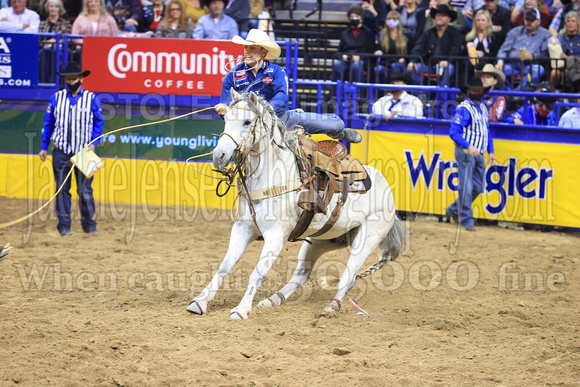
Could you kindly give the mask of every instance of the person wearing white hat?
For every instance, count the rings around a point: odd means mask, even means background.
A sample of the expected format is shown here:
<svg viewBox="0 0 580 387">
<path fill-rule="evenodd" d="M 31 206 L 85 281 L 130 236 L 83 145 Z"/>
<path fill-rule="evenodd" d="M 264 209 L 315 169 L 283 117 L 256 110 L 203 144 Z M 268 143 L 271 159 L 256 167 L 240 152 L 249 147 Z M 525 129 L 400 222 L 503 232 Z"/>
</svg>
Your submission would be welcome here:
<svg viewBox="0 0 580 387">
<path fill-rule="evenodd" d="M 232 40 L 233 43 L 244 45 L 244 61 L 238 65 L 224 77 L 220 102 L 215 108 L 216 112 L 221 115 L 225 115 L 229 110 L 229 104 L 232 100 L 231 93 L 232 88 L 239 92 L 254 92 L 269 102 L 289 130 L 298 125 L 302 126 L 307 134 L 325 134 L 333 138 L 355 143 L 360 142 L 363 137 L 353 129 L 345 129 L 343 120 L 336 115 L 325 115 L 294 110 L 286 110 L 288 99 L 288 82 L 286 73 L 281 66 L 269 62 L 279 57 L 281 52 L 280 46 L 270 39 L 269 35 L 262 30 L 252 29 L 248 34 L 246 39 L 236 35 Z"/>
</svg>

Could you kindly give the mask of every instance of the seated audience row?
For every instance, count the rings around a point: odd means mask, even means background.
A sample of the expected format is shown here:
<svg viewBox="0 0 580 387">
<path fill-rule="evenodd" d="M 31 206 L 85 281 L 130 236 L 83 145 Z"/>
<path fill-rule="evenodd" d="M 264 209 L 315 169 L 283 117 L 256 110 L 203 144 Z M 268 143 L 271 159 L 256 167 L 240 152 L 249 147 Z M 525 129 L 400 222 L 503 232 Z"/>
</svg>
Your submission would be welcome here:
<svg viewBox="0 0 580 387">
<path fill-rule="evenodd" d="M 441 4 L 430 10 L 427 24 L 434 25 L 420 34 L 413 34 L 404 26 L 419 25 L 417 16 L 410 24 L 408 18 L 403 20 L 401 13 L 393 10 L 387 13 L 384 26 L 377 40 L 372 38 L 376 34 L 364 23 L 366 11 L 360 5 L 353 5 L 346 11 L 350 26 L 342 33 L 338 50 L 342 57 L 334 61 L 332 81 L 344 80 L 359 82 L 374 80 L 382 83 L 389 73 L 406 70 L 416 84 L 421 84 L 425 74 L 433 74 L 437 77 L 438 85 L 460 87 L 453 81 L 458 70 L 461 79 L 466 79 L 476 70 L 491 62 L 506 75 L 505 80 L 498 88 L 513 89 L 512 79 L 516 79 L 518 89 L 523 89 L 530 83 L 537 83 L 547 78 L 557 87 L 561 84 L 568 56 L 577 56 L 580 51 L 580 36 L 578 32 L 578 13 L 572 10 L 565 16 L 566 24 L 556 39 L 542 26 L 542 14 L 538 9 L 530 8 L 520 15 L 524 24 L 511 29 L 508 12 L 503 11 L 503 20 L 493 21 L 499 11 L 498 0 L 486 1 L 486 6 L 475 13 L 470 31 L 463 38 L 459 29 L 454 27 L 460 15 L 454 8 L 446 4 Z M 404 6 L 399 8 L 408 15 L 410 8 L 416 16 L 417 8 Z M 536 4 L 541 0 L 526 0 L 524 8 Z M 440 4 L 449 0 L 438 0 Z"/>
<path fill-rule="evenodd" d="M 227 39 L 238 33 L 238 24 L 247 29 L 247 17 L 255 17 L 264 11 L 264 0 L 244 0 L 206 0 L 202 5 L 201 0 L 176 0 L 179 4 L 174 4 L 174 9 L 179 5 L 179 10 L 168 10 L 169 0 L 151 0 L 149 5 L 142 7 L 140 0 L 102 0 L 64 1 L 44 0 L 39 10 L 42 16 L 26 7 L 28 0 L 10 0 L 10 7 L 0 8 L 0 32 L 50 33 L 54 32 L 94 36 L 115 36 L 122 32 L 152 32 L 164 37 L 193 37 L 193 31 L 200 19 L 202 19 L 199 35 L 206 39 L 212 38 Z M 50 4 L 59 8 L 58 12 L 49 10 Z M 169 12 L 180 12 L 180 16 L 172 16 Z M 82 9 L 77 9 L 76 4 L 82 4 Z M 48 22 L 40 26 L 41 19 Z"/>
<path fill-rule="evenodd" d="M 518 125 L 557 125 L 561 127 L 580 129 L 580 106 L 575 106 L 568 110 L 557 120 L 553 110 L 555 100 L 545 97 L 544 93 L 554 92 L 554 88 L 547 82 L 532 85 L 529 90 L 539 94 L 528 99 L 528 104 L 519 108 L 508 115 L 508 103 L 504 95 L 487 93 L 481 101 L 488 113 L 490 122 L 510 123 Z M 423 103 L 420 99 L 410 94 L 403 87 L 392 91 L 372 104 L 372 114 L 388 121 L 393 117 L 406 118 L 424 118 Z M 503 83 L 505 75 L 491 64 L 487 64 L 482 70 L 476 72 L 480 78 L 482 84 L 486 89 L 493 90 L 497 84 Z M 397 72 L 392 74 L 388 83 L 399 86 L 413 85 L 413 79 L 407 74 Z M 580 82 L 576 82 L 573 86 L 572 93 L 580 93 Z M 570 102 L 580 104 L 580 96 Z"/>
</svg>

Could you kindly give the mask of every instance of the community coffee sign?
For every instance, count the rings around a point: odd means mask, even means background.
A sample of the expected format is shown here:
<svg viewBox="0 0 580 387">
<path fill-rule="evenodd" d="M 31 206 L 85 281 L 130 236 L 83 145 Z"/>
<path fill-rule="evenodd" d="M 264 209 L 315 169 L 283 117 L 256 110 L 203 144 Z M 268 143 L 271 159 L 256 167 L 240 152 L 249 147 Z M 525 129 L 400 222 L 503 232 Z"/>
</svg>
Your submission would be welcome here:
<svg viewBox="0 0 580 387">
<path fill-rule="evenodd" d="M 243 55 L 243 46 L 227 41 L 218 41 L 178 39 L 155 39 L 92 37 L 85 37 L 83 43 L 83 67 L 92 71 L 91 76 L 85 79 L 85 85 L 88 90 L 100 92 L 133 93 L 146 94 L 150 93 L 165 94 L 217 96 L 221 94 L 222 79 L 234 65 L 233 60 Z"/>
</svg>

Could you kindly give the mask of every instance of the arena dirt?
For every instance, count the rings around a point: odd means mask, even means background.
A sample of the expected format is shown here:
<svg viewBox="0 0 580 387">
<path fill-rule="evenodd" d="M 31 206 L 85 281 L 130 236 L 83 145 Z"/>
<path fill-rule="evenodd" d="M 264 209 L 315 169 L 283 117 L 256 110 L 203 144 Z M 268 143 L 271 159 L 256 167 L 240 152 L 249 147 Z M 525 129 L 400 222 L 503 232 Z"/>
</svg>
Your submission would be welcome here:
<svg viewBox="0 0 580 387">
<path fill-rule="evenodd" d="M 346 299 L 340 313 L 331 317 L 321 312 L 334 296 L 335 289 L 324 290 L 314 279 L 280 308 L 253 310 L 248 321 L 230 321 L 229 312 L 241 299 L 262 243 L 254 242 L 204 316 L 195 316 L 184 311 L 189 302 L 207 282 L 226 252 L 231 224 L 228 213 L 187 208 L 137 207 L 99 204 L 98 235 L 83 235 L 78 219 L 73 224 L 74 235 L 63 238 L 56 233 L 53 211 L 44 212 L 31 222 L 0 230 L 0 243 L 11 242 L 15 249 L 0 262 L 0 384 L 75 386 L 207 385 L 282 386 L 328 385 L 391 386 L 503 385 L 507 386 L 578 385 L 580 379 L 579 237 L 570 233 L 505 230 L 495 227 L 478 227 L 477 233 L 461 233 L 456 254 L 448 253 L 457 228 L 452 225 L 422 220 L 406 224 L 409 237 L 405 251 L 395 264 L 359 282 L 349 295 L 370 315 L 364 315 Z M 288 244 L 256 297 L 255 303 L 279 289 L 292 273 L 300 244 Z M 21 216 L 37 205 L 24 200 L 0 198 L 1 223 Z M 313 277 L 336 273 L 336 267 L 347 259 L 345 250 L 325 255 L 315 267 Z M 366 263 L 375 263 L 375 254 Z"/>
</svg>

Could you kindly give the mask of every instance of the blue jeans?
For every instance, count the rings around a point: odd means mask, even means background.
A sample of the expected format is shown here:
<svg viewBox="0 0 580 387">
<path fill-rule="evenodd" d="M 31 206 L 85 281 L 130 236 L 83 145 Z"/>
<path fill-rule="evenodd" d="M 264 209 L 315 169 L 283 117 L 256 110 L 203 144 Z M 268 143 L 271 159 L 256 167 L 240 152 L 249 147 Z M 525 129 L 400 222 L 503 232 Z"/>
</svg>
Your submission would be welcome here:
<svg viewBox="0 0 580 387">
<path fill-rule="evenodd" d="M 360 60 L 351 63 L 340 60 L 335 60 L 333 67 L 333 71 L 332 78 L 334 82 L 339 80 L 344 81 L 346 72 L 350 69 L 350 82 L 364 82 L 364 62 Z"/>
<path fill-rule="evenodd" d="M 79 196 L 79 206 L 81 214 L 81 224 L 84 231 L 88 232 L 96 230 L 96 221 L 93 219 L 95 215 L 95 205 L 93 195 L 93 191 L 91 186 L 93 178 L 87 179 L 83 173 L 75 167 L 74 172 L 77 184 L 77 192 Z M 58 231 L 70 230 L 71 226 L 71 196 L 70 191 L 72 178 L 69 177 L 64 184 L 62 189 L 56 198 L 56 211 L 59 221 L 57 227 Z M 52 153 L 53 159 L 53 170 L 58 190 L 63 183 L 65 178 L 73 166 L 70 160 L 73 154 L 66 154 L 60 150 L 55 148 Z"/>
<path fill-rule="evenodd" d="M 344 131 L 344 123 L 341 118 L 333 114 L 321 114 L 288 110 L 283 113 L 279 118 L 283 121 L 288 130 L 292 130 L 296 124 L 302 126 L 307 134 L 325 134 L 333 138 L 340 138 Z"/>
<path fill-rule="evenodd" d="M 465 153 L 466 149 L 456 144 L 455 151 L 455 156 L 458 166 L 459 183 L 458 190 L 459 195 L 456 201 L 451 204 L 447 209 L 450 213 L 459 217 L 460 223 L 464 226 L 472 226 L 474 223 L 472 211 L 472 203 L 484 190 L 485 160 L 483 154 L 475 157 Z"/>
<path fill-rule="evenodd" d="M 522 72 L 521 67 L 521 62 L 515 62 L 513 63 L 506 63 L 504 69 L 504 73 L 506 77 L 506 87 L 509 91 L 511 89 L 510 80 L 512 76 L 521 76 L 522 81 L 520 86 L 523 90 L 529 83 L 528 79 L 528 75 L 531 75 L 531 83 L 539 83 L 545 74 L 545 68 L 537 64 L 525 65 Z"/>
</svg>

